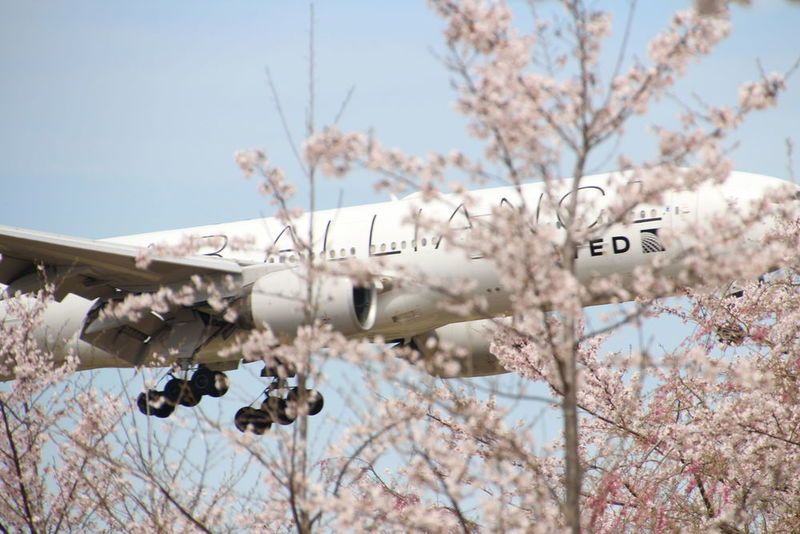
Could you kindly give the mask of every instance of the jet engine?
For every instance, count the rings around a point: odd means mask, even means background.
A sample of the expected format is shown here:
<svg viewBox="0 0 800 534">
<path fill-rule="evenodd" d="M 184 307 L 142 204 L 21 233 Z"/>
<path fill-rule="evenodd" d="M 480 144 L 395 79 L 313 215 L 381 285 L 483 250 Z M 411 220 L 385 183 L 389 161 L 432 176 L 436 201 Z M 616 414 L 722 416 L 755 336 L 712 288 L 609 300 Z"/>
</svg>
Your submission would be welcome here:
<svg viewBox="0 0 800 534">
<path fill-rule="evenodd" d="M 319 274 L 313 281 L 310 306 L 306 306 L 308 299 L 308 279 L 301 269 L 286 269 L 264 275 L 251 285 L 246 295 L 237 308 L 246 327 L 260 327 L 267 323 L 276 335 L 294 336 L 298 326 L 307 322 L 309 317 L 328 323 L 336 330 L 347 336 L 360 334 L 372 328 L 375 322 L 377 293 L 374 285 L 356 286 L 349 277 Z"/>
<path fill-rule="evenodd" d="M 445 378 L 465 378 L 495 375 L 508 372 L 491 352 L 489 348 L 492 337 L 492 320 L 487 319 L 450 324 L 412 337 L 408 345 L 420 353 L 425 360 L 426 370 L 433 375 Z M 459 349 L 463 349 L 466 353 L 462 358 Z"/>
</svg>

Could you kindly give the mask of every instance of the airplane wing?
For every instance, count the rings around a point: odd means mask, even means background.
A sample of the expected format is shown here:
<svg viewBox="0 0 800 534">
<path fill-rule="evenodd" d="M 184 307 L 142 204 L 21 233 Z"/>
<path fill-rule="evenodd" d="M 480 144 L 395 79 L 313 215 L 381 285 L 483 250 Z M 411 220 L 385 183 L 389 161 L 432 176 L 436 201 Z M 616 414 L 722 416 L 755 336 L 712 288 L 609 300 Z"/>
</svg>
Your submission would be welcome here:
<svg viewBox="0 0 800 534">
<path fill-rule="evenodd" d="M 19 290 L 24 293 L 34 291 L 42 287 L 44 283 L 52 283 L 56 285 L 55 298 L 60 301 L 67 293 L 73 293 L 89 299 L 112 296 L 120 290 L 139 291 L 175 283 L 186 283 L 193 275 L 242 275 L 242 266 L 234 261 L 222 258 L 201 256 L 179 257 L 155 256 L 144 269 L 136 265 L 141 250 L 137 247 L 9 227 L 0 226 L 0 282 L 8 286 L 7 293 L 12 294 Z"/>
<path fill-rule="evenodd" d="M 117 315 L 113 310 L 113 304 L 122 300 L 126 294 L 154 292 L 164 286 L 181 287 L 194 281 L 197 276 L 213 285 L 222 297 L 233 300 L 241 297 L 241 288 L 270 268 L 262 264 L 246 265 L 219 257 L 197 256 L 180 257 L 156 256 L 145 266 L 136 265 L 142 250 L 138 247 L 0 226 L 0 283 L 6 284 L 5 294 L 12 297 L 16 292 L 31 293 L 50 283 L 55 286 L 55 298 L 60 302 L 69 292 L 95 301 L 85 318 L 80 333 L 80 339 L 135 365 L 141 364 L 147 356 L 157 350 L 165 354 L 171 350 L 174 357 L 191 357 L 195 351 L 215 337 L 227 334 L 234 325 L 215 317 L 216 311 L 207 306 L 207 290 L 195 290 L 192 306 L 172 304 L 167 311 Z"/>
</svg>

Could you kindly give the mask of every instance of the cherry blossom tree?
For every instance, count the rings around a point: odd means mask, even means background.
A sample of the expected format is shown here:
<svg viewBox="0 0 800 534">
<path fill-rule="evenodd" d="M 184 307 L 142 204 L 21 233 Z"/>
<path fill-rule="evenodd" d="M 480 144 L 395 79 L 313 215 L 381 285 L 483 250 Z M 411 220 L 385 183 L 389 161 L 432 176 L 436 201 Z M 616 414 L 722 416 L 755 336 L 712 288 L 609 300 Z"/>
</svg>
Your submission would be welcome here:
<svg viewBox="0 0 800 534">
<path fill-rule="evenodd" d="M 216 458 L 222 445 L 206 439 L 214 435 L 211 430 L 220 428 L 219 422 L 174 421 L 175 426 L 157 429 L 135 417 L 125 382 L 112 391 L 98 383 L 95 376 L 85 373 L 75 374 L 77 358 L 58 359 L 38 336 L 41 318 L 52 298 L 44 291 L 37 296 L 3 301 L 6 320 L 0 326 L 2 374 L 16 379 L 0 393 L 0 460 L 4 466 L 0 473 L 0 530 L 7 532 L 113 531 L 118 532 L 210 531 L 230 530 L 241 513 L 233 487 L 246 491 L 242 480 L 245 463 L 236 463 L 232 457 Z M 210 487 L 205 479 L 227 462 L 226 469 Z M 193 436 L 194 449 L 187 450 L 187 433 Z"/>
<path fill-rule="evenodd" d="M 565 0 L 553 19 L 513 10 L 505 2 L 434 0 L 429 3 L 444 25 L 444 66 L 451 73 L 459 111 L 484 151 L 413 156 L 385 146 L 370 133 L 346 132 L 308 120 L 305 143 L 296 150 L 311 190 L 321 174 L 339 178 L 361 168 L 375 173 L 379 190 L 417 193 L 421 203 L 477 206 L 466 185 L 500 182 L 515 187 L 519 194 L 471 226 L 469 240 L 449 225 L 411 210 L 407 217 L 459 253 L 490 259 L 510 297 L 511 312 L 502 318 L 486 314 L 486 297 L 472 292 L 471 281 L 395 267 L 392 272 L 394 288 L 425 286 L 444 308 L 463 317 L 483 317 L 490 330 L 492 352 L 510 375 L 502 379 L 474 381 L 437 378 L 465 365 L 463 349 L 442 344 L 427 353 L 414 346 L 391 347 L 379 339 L 349 339 L 317 319 L 316 280 L 343 275 L 366 284 L 387 268 L 378 262 L 326 262 L 313 254 L 315 235 L 291 232 L 307 284 L 303 324 L 290 339 L 261 328 L 231 346 L 229 354 L 297 374 L 298 396 L 277 407 L 265 401 L 273 429 L 262 437 L 266 421 L 254 417 L 246 434 L 198 409 L 161 424 L 132 416 L 126 391 L 113 395 L 68 378 L 75 362 L 56 363 L 32 336 L 45 297 L 17 310 L 20 320 L 3 325 L 3 361 L 17 379 L 0 397 L 3 531 L 124 530 L 417 531 L 715 531 L 719 532 L 794 531 L 799 527 L 797 376 L 797 214 L 783 191 L 697 229 L 680 243 L 663 228 L 651 260 L 630 273 L 587 274 L 580 263 L 588 244 L 630 223 L 631 210 L 663 205 L 671 192 L 694 191 L 725 181 L 732 169 L 730 136 L 751 114 L 775 105 L 794 67 L 741 82 L 728 103 L 683 103 L 672 92 L 690 64 L 702 60 L 732 30 L 726 9 L 678 11 L 640 56 L 623 47 L 608 70 L 605 47 L 613 28 L 610 15 L 581 0 Z M 244 151 L 236 157 L 245 174 L 257 175 L 279 218 L 292 226 L 303 214 L 291 204 L 294 187 L 263 151 Z M 627 353 L 607 349 L 607 340 L 625 329 L 640 333 L 647 321 L 666 315 L 686 323 L 686 338 L 660 355 L 645 343 Z M 651 124 L 656 153 L 632 158 L 616 149 L 629 128 L 656 106 L 676 101 L 678 124 Z M 609 203 L 582 200 L 582 184 L 601 160 L 619 170 L 608 179 Z M 347 409 L 313 425 L 308 421 L 315 402 L 310 386 L 335 392 Z M 164 292 L 127 298 L 116 311 L 122 314 L 181 300 L 185 293 Z M 561 432 L 550 442 L 537 431 L 536 413 L 556 414 Z M 537 206 L 523 196 L 521 184 L 542 181 L 545 195 Z M 611 302 L 598 325 L 584 309 L 597 302 Z M 237 309 L 220 297 L 213 303 L 233 323 Z M 196 284 L 185 291 L 214 291 Z"/>
<path fill-rule="evenodd" d="M 474 526 L 458 505 L 473 500 L 457 490 L 473 484 L 492 494 L 521 496 L 519 491 L 488 491 L 497 479 L 470 471 L 468 447 L 485 446 L 486 470 L 506 439 L 516 455 L 512 463 L 531 467 L 528 476 L 537 475 L 537 506 L 519 506 L 527 514 L 517 525 L 563 526 L 572 531 L 617 528 L 633 516 L 638 529 L 704 528 L 731 529 L 753 527 L 761 518 L 742 511 L 748 507 L 716 504 L 709 495 L 709 471 L 695 477 L 698 464 L 686 459 L 689 449 L 683 443 L 669 448 L 674 469 L 682 474 L 660 502 L 653 488 L 640 489 L 618 478 L 622 472 L 633 473 L 662 447 L 657 437 L 629 426 L 630 419 L 649 420 L 651 397 L 666 388 L 687 395 L 683 376 L 695 377 L 698 354 L 729 370 L 736 369 L 729 355 L 714 355 L 713 347 L 691 344 L 657 363 L 642 355 L 600 355 L 603 335 L 654 313 L 656 298 L 679 293 L 686 284 L 721 285 L 737 279 L 751 280 L 783 263 L 763 250 L 761 260 L 721 270 L 716 267 L 725 254 L 759 220 L 747 220 L 725 233 L 730 221 L 715 221 L 714 233 L 697 237 L 701 247 L 687 246 L 683 253 L 659 259 L 633 273 L 630 280 L 612 275 L 588 285 L 576 261 L 582 244 L 608 234 L 635 206 L 663 204 L 665 191 L 696 190 L 706 184 L 721 183 L 733 169 L 726 156 L 726 140 L 749 113 L 772 106 L 784 86 L 785 74 L 772 73 L 740 86 L 738 103 L 726 106 L 703 104 L 681 109 L 679 128 L 652 125 L 660 146 L 653 159 L 635 162 L 618 153 L 619 182 L 603 217 L 592 219 L 598 207 L 578 202 L 582 181 L 595 155 L 624 133 L 627 125 L 666 96 L 691 64 L 710 52 L 731 30 L 724 8 L 707 17 L 691 10 L 675 14 L 669 27 L 650 41 L 647 61 L 618 61 L 610 77 L 600 66 L 601 46 L 612 30 L 610 16 L 581 2 L 564 2 L 565 19 L 552 23 L 535 18 L 533 31 L 526 33 L 513 24 L 513 12 L 504 3 L 439 1 L 431 6 L 444 19 L 448 54 L 445 60 L 458 94 L 458 108 L 469 120 L 468 129 L 487 146 L 482 161 L 458 152 L 419 158 L 384 148 L 371 134 L 343 133 L 332 127 L 314 135 L 307 141 L 306 154 L 330 175 L 341 176 L 360 166 L 383 175 L 380 185 L 397 191 L 412 188 L 423 191 L 426 199 L 438 198 L 445 176 L 458 173 L 477 184 L 499 178 L 514 186 L 530 180 L 544 181 L 551 210 L 561 209 L 555 229 L 529 224 L 535 208 L 516 198 L 517 210 L 496 209 L 489 223 L 474 227 L 469 249 L 494 260 L 512 297 L 513 321 L 498 321 L 494 349 L 503 366 L 530 380 L 545 382 L 559 403 L 564 423 L 563 458 L 533 456 L 518 432 L 510 435 L 460 405 L 445 411 L 468 429 L 458 428 L 432 408 L 424 412 L 449 436 L 457 434 L 464 452 L 455 463 L 442 435 L 432 443 L 423 438 L 437 434 L 432 428 L 413 434 L 415 477 L 427 472 L 430 478 L 422 483 L 426 491 L 447 495 L 452 528 L 470 531 Z M 610 300 L 637 300 L 638 306 L 595 332 L 585 327 L 583 307 Z M 564 163 L 571 165 L 571 195 L 567 206 L 558 205 L 557 176 Z M 515 514 L 505 507 L 493 518 L 485 508 L 476 514 L 482 527 L 502 529 Z M 667 412 L 676 425 L 686 425 L 686 407 L 671 396 Z M 714 329 L 725 330 L 708 302 L 698 308 L 716 319 Z M 448 400 L 427 389 L 422 397 L 447 406 Z M 636 480 L 659 485 L 662 478 L 653 474 Z M 643 446 L 637 459 L 620 452 Z M 711 379 L 701 391 L 710 393 L 719 384 Z M 698 419 L 691 423 L 699 434 L 707 431 Z M 707 412 L 723 404 L 722 398 L 711 400 Z M 480 406 L 479 413 L 496 412 L 495 406 Z M 479 310 L 481 301 L 460 302 Z M 426 508 L 420 495 L 412 502 Z M 674 498 L 682 490 L 686 500 Z M 626 488 L 627 498 L 616 498 Z"/>
</svg>

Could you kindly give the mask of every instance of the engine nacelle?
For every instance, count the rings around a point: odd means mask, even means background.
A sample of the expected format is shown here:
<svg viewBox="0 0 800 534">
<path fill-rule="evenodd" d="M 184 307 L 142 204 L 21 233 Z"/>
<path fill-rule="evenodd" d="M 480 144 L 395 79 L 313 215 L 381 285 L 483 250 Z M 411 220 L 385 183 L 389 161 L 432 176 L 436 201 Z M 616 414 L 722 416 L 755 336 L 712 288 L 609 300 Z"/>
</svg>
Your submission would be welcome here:
<svg viewBox="0 0 800 534">
<path fill-rule="evenodd" d="M 431 374 L 445 378 L 489 376 L 508 372 L 490 351 L 490 344 L 492 337 L 492 320 L 487 319 L 450 324 L 412 337 L 409 345 L 424 357 L 426 369 Z M 452 356 L 460 348 L 468 352 L 464 358 Z M 452 347 L 452 351 L 441 351 L 440 347 Z"/>
<path fill-rule="evenodd" d="M 266 322 L 276 335 L 295 336 L 298 326 L 307 322 L 306 303 L 308 296 L 308 279 L 301 269 L 286 269 L 261 276 L 251 287 L 238 308 L 243 323 L 249 327 L 262 327 Z M 374 285 L 364 286 L 355 286 L 349 277 L 320 274 L 315 278 L 312 293 L 311 319 L 319 319 L 332 325 L 334 329 L 347 336 L 356 335 L 371 329 L 375 323 L 377 292 Z"/>
</svg>

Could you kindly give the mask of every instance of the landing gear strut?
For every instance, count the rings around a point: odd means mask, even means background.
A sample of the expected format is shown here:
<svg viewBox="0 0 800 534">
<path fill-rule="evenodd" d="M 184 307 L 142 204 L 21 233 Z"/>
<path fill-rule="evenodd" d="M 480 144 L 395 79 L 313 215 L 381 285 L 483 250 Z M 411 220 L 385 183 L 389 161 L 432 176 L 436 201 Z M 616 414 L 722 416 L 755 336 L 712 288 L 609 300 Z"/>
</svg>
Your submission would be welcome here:
<svg viewBox="0 0 800 534">
<path fill-rule="evenodd" d="M 200 365 L 189 380 L 172 376 L 165 385 L 163 391 L 151 390 L 140 393 L 137 399 L 137 406 L 140 412 L 146 415 L 152 415 L 162 418 L 168 417 L 178 404 L 189 407 L 196 406 L 201 400 L 203 396 L 220 397 L 229 390 L 229 380 L 225 373 L 218 371 L 213 371 L 204 366 Z"/>
</svg>

